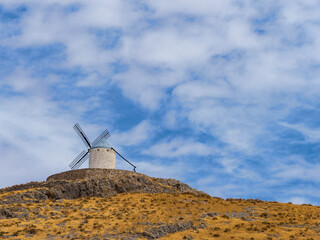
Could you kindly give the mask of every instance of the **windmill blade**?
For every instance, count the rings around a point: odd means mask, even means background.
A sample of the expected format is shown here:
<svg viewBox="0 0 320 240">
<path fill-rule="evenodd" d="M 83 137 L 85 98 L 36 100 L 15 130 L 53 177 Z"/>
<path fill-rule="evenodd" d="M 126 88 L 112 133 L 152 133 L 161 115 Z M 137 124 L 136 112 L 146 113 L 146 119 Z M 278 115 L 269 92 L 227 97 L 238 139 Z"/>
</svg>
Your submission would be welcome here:
<svg viewBox="0 0 320 240">
<path fill-rule="evenodd" d="M 81 128 L 79 124 L 78 123 L 73 126 L 74 129 L 80 137 L 84 143 L 88 148 L 91 148 L 91 144 L 88 138 L 84 132 Z"/>
<path fill-rule="evenodd" d="M 89 157 L 89 152 L 90 151 L 86 152 L 84 156 L 77 161 L 71 169 L 74 170 L 79 168 Z"/>
<path fill-rule="evenodd" d="M 107 128 L 106 130 L 99 135 L 92 143 L 92 146 L 94 146 L 100 141 L 104 138 L 107 139 L 110 137 L 110 134 Z"/>
<path fill-rule="evenodd" d="M 79 160 L 83 158 L 86 153 L 86 152 L 84 149 L 69 165 L 70 168 L 72 169 L 74 166 Z"/>
<path fill-rule="evenodd" d="M 89 154 L 86 154 L 88 155 L 84 155 L 86 156 L 80 160 L 74 167 L 73 170 L 75 170 L 79 168 L 89 157 Z"/>
</svg>

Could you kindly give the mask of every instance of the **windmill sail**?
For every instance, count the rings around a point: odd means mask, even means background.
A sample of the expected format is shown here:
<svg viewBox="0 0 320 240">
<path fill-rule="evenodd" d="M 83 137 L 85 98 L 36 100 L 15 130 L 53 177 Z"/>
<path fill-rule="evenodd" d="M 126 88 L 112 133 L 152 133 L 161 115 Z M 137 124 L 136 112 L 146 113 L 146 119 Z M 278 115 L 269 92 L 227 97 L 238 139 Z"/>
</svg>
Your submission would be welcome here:
<svg viewBox="0 0 320 240">
<path fill-rule="evenodd" d="M 77 161 L 73 166 L 73 167 L 70 168 L 73 170 L 78 169 L 89 157 L 89 152 L 90 151 L 86 152 L 84 156 Z"/>
<path fill-rule="evenodd" d="M 74 129 L 80 137 L 84 143 L 88 148 L 91 148 L 91 144 L 88 138 L 84 132 L 81 128 L 79 124 L 78 123 L 73 126 Z"/>
<path fill-rule="evenodd" d="M 73 168 L 78 161 L 83 158 L 86 153 L 86 152 L 84 149 L 69 165 L 69 166 L 72 170 Z"/>
<path fill-rule="evenodd" d="M 82 151 L 69 165 L 69 166 L 72 170 L 77 169 L 89 158 L 89 151 L 97 151 L 101 150 L 99 148 L 110 148 L 124 160 L 132 166 L 134 171 L 136 170 L 136 166 L 134 165 L 108 144 L 106 140 L 110 137 L 110 133 L 109 133 L 108 129 L 107 129 L 100 134 L 92 143 L 92 145 L 90 141 L 78 123 L 76 123 L 73 128 L 77 133 L 87 147 L 88 147 L 88 151 Z M 113 160 L 113 167 L 111 168 L 114 168 L 115 155 L 112 155 L 110 159 L 106 160 L 112 163 Z M 99 167 L 105 168 L 109 168 L 109 164 L 99 164 L 98 163 Z M 99 155 L 100 157 L 105 154 Z M 109 150 L 104 149 L 108 152 Z M 94 160 L 91 161 L 94 162 Z M 90 163 L 89 166 L 90 168 Z"/>
<path fill-rule="evenodd" d="M 92 142 L 92 146 L 94 146 L 98 143 L 103 139 L 108 139 L 110 136 L 110 134 L 107 128 L 103 133 L 102 133 Z"/>
</svg>

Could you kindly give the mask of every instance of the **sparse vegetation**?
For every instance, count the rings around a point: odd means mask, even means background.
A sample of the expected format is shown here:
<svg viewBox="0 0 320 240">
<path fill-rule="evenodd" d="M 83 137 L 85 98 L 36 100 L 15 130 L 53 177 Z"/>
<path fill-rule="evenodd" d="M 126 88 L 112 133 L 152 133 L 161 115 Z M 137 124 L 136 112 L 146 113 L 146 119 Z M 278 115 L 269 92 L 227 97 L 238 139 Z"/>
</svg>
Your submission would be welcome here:
<svg viewBox="0 0 320 240">
<path fill-rule="evenodd" d="M 57 236 L 61 239 L 110 239 L 123 238 L 150 239 L 155 238 L 168 239 L 247 239 L 255 240 L 264 239 L 301 239 L 310 240 L 319 239 L 320 231 L 320 207 L 316 206 L 287 204 L 257 200 L 229 199 L 225 200 L 194 192 L 184 193 L 132 193 L 128 192 L 105 197 L 83 197 L 72 199 L 50 199 L 33 201 L 23 202 L 23 198 L 20 202 L 2 203 L 0 211 L 0 237 L 11 239 L 45 239 Z M 33 189 L 23 189 L 21 193 L 16 189 L 13 193 L 17 196 L 26 192 L 30 193 Z M 1 192 L 0 198 L 5 200 L 11 195 L 6 192 Z M 140 175 L 140 183 L 145 180 Z M 160 183 L 164 186 L 165 180 Z"/>
</svg>

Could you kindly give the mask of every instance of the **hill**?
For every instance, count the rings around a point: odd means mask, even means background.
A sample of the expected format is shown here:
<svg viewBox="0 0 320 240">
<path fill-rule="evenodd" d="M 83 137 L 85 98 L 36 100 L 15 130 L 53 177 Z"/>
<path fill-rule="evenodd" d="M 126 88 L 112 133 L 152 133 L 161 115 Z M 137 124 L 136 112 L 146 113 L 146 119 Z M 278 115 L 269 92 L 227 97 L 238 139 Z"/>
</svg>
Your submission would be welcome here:
<svg viewBox="0 0 320 240">
<path fill-rule="evenodd" d="M 320 206 L 286 204 L 275 202 L 267 202 L 259 200 L 223 199 L 210 196 L 174 179 L 153 178 L 139 173 L 121 170 L 91 169 L 83 169 L 65 172 L 48 177 L 47 182 L 33 182 L 0 189 L 0 236 L 4 239 L 126 239 L 261 239 L 320 239 Z"/>
</svg>

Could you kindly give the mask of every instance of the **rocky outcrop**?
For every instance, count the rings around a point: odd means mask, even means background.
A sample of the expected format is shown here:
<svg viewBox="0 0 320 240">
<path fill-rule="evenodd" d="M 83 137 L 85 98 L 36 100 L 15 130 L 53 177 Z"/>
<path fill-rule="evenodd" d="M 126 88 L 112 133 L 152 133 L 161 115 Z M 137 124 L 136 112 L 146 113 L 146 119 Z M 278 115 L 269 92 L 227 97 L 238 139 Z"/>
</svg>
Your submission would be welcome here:
<svg viewBox="0 0 320 240">
<path fill-rule="evenodd" d="M 161 226 L 153 227 L 149 229 L 142 233 L 141 236 L 148 239 L 157 239 L 176 232 L 184 231 L 193 227 L 193 222 L 189 221 L 190 222 L 181 222 L 170 224 L 165 224 Z"/>
<path fill-rule="evenodd" d="M 74 199 L 84 197 L 105 197 L 121 193 L 191 193 L 204 195 L 205 193 L 198 191 L 183 183 L 174 179 L 169 179 L 153 178 L 143 174 L 124 170 L 108 169 L 83 169 L 77 170 L 69 171 L 53 175 L 47 178 L 47 182 L 33 182 L 21 185 L 17 185 L 6 189 L 1 189 L 1 193 L 11 192 L 11 194 L 5 194 L 0 200 L 0 204 L 6 204 L 32 202 L 43 201 L 49 199 Z"/>
<path fill-rule="evenodd" d="M 154 239 L 158 239 L 172 233 L 184 231 L 192 228 L 195 229 L 197 228 L 193 223 L 192 221 L 184 222 L 179 222 L 181 221 L 174 223 L 162 223 L 154 224 L 148 227 L 145 231 L 141 232 L 132 232 L 125 234 L 104 234 L 103 239 L 111 240 L 112 239 L 130 240 L 145 239 L 151 240 Z"/>
</svg>

